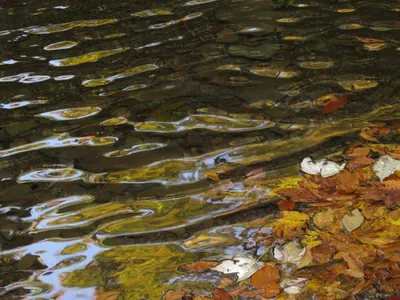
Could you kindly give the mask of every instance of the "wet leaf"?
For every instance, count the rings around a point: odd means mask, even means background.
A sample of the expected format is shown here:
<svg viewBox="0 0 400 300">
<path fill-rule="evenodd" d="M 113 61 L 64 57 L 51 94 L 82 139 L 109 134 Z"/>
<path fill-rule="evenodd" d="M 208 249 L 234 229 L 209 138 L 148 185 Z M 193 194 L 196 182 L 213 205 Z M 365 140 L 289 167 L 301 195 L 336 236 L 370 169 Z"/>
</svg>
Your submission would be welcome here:
<svg viewBox="0 0 400 300">
<path fill-rule="evenodd" d="M 119 48 L 110 50 L 106 50 L 88 53 L 80 56 L 74 57 L 64 58 L 66 59 L 53 60 L 49 61 L 49 64 L 56 67 L 66 67 L 78 65 L 86 63 L 90 63 L 95 62 L 102 58 L 122 53 L 127 51 L 131 48 L 127 47 L 124 47 L 126 48 Z"/>
<path fill-rule="evenodd" d="M 335 176 L 336 181 L 337 180 L 339 188 L 344 191 L 348 193 L 353 193 L 359 186 L 360 185 L 360 181 L 358 175 L 354 173 L 350 173 L 349 171 L 345 170 Z"/>
<path fill-rule="evenodd" d="M 332 67 L 334 64 L 334 62 L 330 61 L 310 61 L 306 62 L 302 62 L 298 64 L 303 68 L 310 69 L 314 69 L 316 70 L 320 69 L 324 69 Z"/>
<path fill-rule="evenodd" d="M 351 212 L 353 214 L 351 215 L 345 215 L 342 219 L 342 223 L 348 232 L 350 232 L 360 227 L 364 221 L 364 217 L 361 212 L 357 209 L 356 209 Z"/>
<path fill-rule="evenodd" d="M 126 124 L 128 123 L 128 120 L 124 117 L 118 117 L 110 119 L 104 121 L 99 124 L 102 126 L 112 126 Z"/>
<path fill-rule="evenodd" d="M 213 300 L 232 300 L 232 298 L 226 291 L 222 289 L 216 288 L 213 292 Z"/>
<path fill-rule="evenodd" d="M 286 200 L 280 200 L 278 204 L 279 208 L 281 211 L 288 210 L 292 210 L 295 206 L 296 203 L 294 201 Z"/>
<path fill-rule="evenodd" d="M 117 300 L 120 294 L 120 292 L 118 291 L 105 291 L 103 292 L 97 291 L 95 300 Z"/>
<path fill-rule="evenodd" d="M 76 108 L 73 108 L 63 109 L 42 113 L 35 116 L 39 117 L 43 117 L 51 120 L 62 121 L 66 121 L 80 119 L 93 116 L 97 114 L 101 111 L 101 108 L 97 107 L 80 107 Z"/>
<path fill-rule="evenodd" d="M 252 275 L 251 280 L 251 282 L 252 286 L 258 289 L 266 288 L 269 284 L 278 282 L 280 279 L 280 272 L 278 266 L 274 265 L 265 265 Z"/>
<path fill-rule="evenodd" d="M 368 50 L 369 51 L 379 51 L 384 49 L 388 46 L 384 43 L 367 43 L 365 44 L 364 45 L 364 49 Z"/>
<path fill-rule="evenodd" d="M 339 81 L 339 84 L 345 89 L 351 91 L 360 91 L 377 87 L 379 83 L 377 81 L 371 80 L 349 80 L 345 81 Z"/>
<path fill-rule="evenodd" d="M 325 178 L 328 177 L 335 175 L 344 170 L 346 164 L 344 163 L 340 165 L 334 162 L 330 161 L 326 159 L 321 159 L 314 162 L 312 160 L 310 157 L 305 157 L 301 163 L 300 169 L 304 172 L 311 175 L 320 175 Z"/>
<path fill-rule="evenodd" d="M 396 160 L 392 158 L 392 157 L 388 155 L 383 155 L 385 156 L 382 156 L 374 163 L 373 168 L 378 178 L 382 181 L 389 176 L 395 172 L 400 170 L 400 160 Z"/>
<path fill-rule="evenodd" d="M 62 50 L 69 49 L 74 47 L 79 43 L 72 41 L 63 41 L 61 42 L 54 43 L 52 44 L 47 45 L 49 46 L 44 47 L 44 50 L 49 51 Z"/>
<path fill-rule="evenodd" d="M 365 38 L 357 36 L 355 36 L 356 39 L 364 43 L 384 43 L 384 40 L 375 39 L 369 38 Z"/>
<path fill-rule="evenodd" d="M 275 259 L 281 261 L 296 264 L 300 263 L 306 253 L 306 247 L 302 248 L 301 247 L 300 245 L 294 242 L 291 242 L 286 244 L 282 247 L 278 246 L 275 247 L 273 253 Z"/>
<path fill-rule="evenodd" d="M 210 269 L 227 274 L 233 274 L 237 275 L 238 281 L 242 281 L 248 278 L 255 273 L 258 269 L 262 267 L 263 264 L 259 262 L 250 256 L 240 255 L 236 255 L 230 259 L 224 260 L 217 266 Z"/>
<path fill-rule="evenodd" d="M 186 295 L 186 291 L 169 290 L 164 293 L 164 299 L 167 300 L 180 300 Z"/>
<path fill-rule="evenodd" d="M 186 271 L 197 272 L 203 272 L 215 267 L 220 263 L 216 261 L 200 261 L 192 264 L 181 266 L 180 269 L 182 269 Z"/>
<path fill-rule="evenodd" d="M 277 283 L 270 283 L 266 285 L 265 285 L 262 291 L 261 295 L 266 298 L 272 298 L 280 294 L 282 290 L 281 286 Z"/>
<path fill-rule="evenodd" d="M 325 104 L 322 111 L 324 115 L 325 114 L 331 113 L 336 111 L 340 108 L 344 106 L 347 102 L 347 97 L 341 97 L 332 100 Z"/>
</svg>

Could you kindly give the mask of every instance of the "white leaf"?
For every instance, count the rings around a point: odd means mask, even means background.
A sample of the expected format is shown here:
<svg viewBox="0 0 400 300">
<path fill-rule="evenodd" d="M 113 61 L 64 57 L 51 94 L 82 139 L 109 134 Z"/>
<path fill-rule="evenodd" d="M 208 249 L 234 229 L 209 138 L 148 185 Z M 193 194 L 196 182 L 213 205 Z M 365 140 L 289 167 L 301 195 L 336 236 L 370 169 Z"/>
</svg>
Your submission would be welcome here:
<svg viewBox="0 0 400 300">
<path fill-rule="evenodd" d="M 221 261 L 221 263 L 215 267 L 210 269 L 227 274 L 236 274 L 239 281 L 245 280 L 255 273 L 259 269 L 264 265 L 253 258 L 254 257 L 243 255 L 237 255 L 229 259 Z"/>
<path fill-rule="evenodd" d="M 340 165 L 334 162 L 330 161 L 326 159 L 321 159 L 314 162 L 312 160 L 310 157 L 305 157 L 301 163 L 300 167 L 302 171 L 308 174 L 313 175 L 320 175 L 325 178 L 328 177 L 335 175 L 339 173 L 344 169 L 346 164 L 344 163 Z"/>
<path fill-rule="evenodd" d="M 383 155 L 385 156 L 382 156 L 374 163 L 373 168 L 376 174 L 380 179 L 382 181 L 396 171 L 400 170 L 400 161 L 394 159 L 388 155 Z"/>
</svg>

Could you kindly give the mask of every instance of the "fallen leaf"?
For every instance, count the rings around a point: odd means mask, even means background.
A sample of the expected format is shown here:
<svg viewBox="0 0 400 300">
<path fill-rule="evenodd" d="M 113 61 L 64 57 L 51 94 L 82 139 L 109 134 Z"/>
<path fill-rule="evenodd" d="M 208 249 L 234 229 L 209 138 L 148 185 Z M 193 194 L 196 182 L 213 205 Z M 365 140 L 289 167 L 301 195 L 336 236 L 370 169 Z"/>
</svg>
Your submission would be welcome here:
<svg viewBox="0 0 400 300">
<path fill-rule="evenodd" d="M 232 298 L 226 291 L 222 289 L 216 288 L 213 292 L 213 299 L 216 300 L 231 300 Z"/>
<path fill-rule="evenodd" d="M 302 248 L 300 248 L 298 244 L 294 242 L 289 242 L 282 247 L 278 246 L 275 247 L 273 251 L 274 258 L 277 260 L 290 263 L 296 264 L 300 263 L 306 252 L 306 247 Z"/>
<path fill-rule="evenodd" d="M 350 232 L 356 229 L 361 226 L 361 225 L 364 221 L 364 217 L 360 211 L 358 209 L 354 209 L 351 213 L 353 214 L 351 215 L 345 215 L 342 219 L 342 223 L 348 232 Z"/>
<path fill-rule="evenodd" d="M 307 282 L 307 279 L 305 278 L 297 278 L 293 279 L 287 279 L 283 280 L 280 284 L 283 289 L 284 287 L 284 292 L 288 294 L 299 294 Z"/>
<path fill-rule="evenodd" d="M 356 39 L 364 43 L 382 43 L 385 41 L 383 40 L 369 38 L 366 38 L 355 36 Z"/>
<path fill-rule="evenodd" d="M 334 162 L 330 161 L 326 159 L 321 159 L 314 162 L 312 160 L 310 157 L 305 157 L 301 163 L 301 170 L 306 173 L 312 175 L 320 175 L 325 178 L 328 177 L 335 175 L 339 173 L 344 170 L 346 164 L 344 163 L 340 165 Z"/>
<path fill-rule="evenodd" d="M 347 262 L 349 269 L 345 272 L 349 275 L 356 278 L 360 278 L 364 277 L 364 269 L 362 261 L 355 255 L 351 253 L 340 252 L 333 258 L 336 259 L 342 258 Z"/>
<path fill-rule="evenodd" d="M 120 292 L 116 291 L 108 291 L 106 292 L 97 292 L 95 300 L 117 300 L 120 294 Z"/>
<path fill-rule="evenodd" d="M 349 171 L 345 170 L 335 176 L 337 182 L 340 189 L 348 193 L 352 193 L 358 188 L 360 184 L 359 177 L 354 173 L 350 173 Z"/>
<path fill-rule="evenodd" d="M 400 169 L 400 160 L 396 160 L 394 159 L 388 155 L 383 155 L 385 156 L 381 156 L 375 163 L 374 162 L 373 169 L 380 180 L 382 181 L 387 177 L 394 173 L 395 171 L 399 171 Z"/>
<path fill-rule="evenodd" d="M 325 105 L 322 110 L 323 114 L 326 114 L 331 113 L 336 111 L 347 103 L 348 99 L 347 97 L 341 97 L 332 100 L 325 104 Z"/>
<path fill-rule="evenodd" d="M 203 272 L 212 268 L 218 265 L 220 263 L 216 261 L 200 261 L 195 263 L 181 266 L 180 269 L 182 269 L 186 271 L 199 272 Z"/>
<path fill-rule="evenodd" d="M 265 265 L 256 272 L 255 272 L 251 278 L 251 283 L 254 287 L 258 289 L 265 288 L 268 284 L 275 283 L 280 280 L 280 272 L 278 266 L 274 265 Z"/>
<path fill-rule="evenodd" d="M 180 300 L 186 295 L 186 291 L 168 290 L 164 293 L 164 299 L 167 300 Z"/>
<path fill-rule="evenodd" d="M 254 257 L 243 255 L 236 255 L 231 258 L 221 261 L 221 263 L 215 267 L 210 269 L 227 274 L 237 274 L 237 281 L 241 281 L 246 279 L 253 275 L 257 270 L 264 265 L 253 258 Z"/>
<path fill-rule="evenodd" d="M 282 289 L 280 285 L 277 283 L 271 283 L 267 285 L 263 288 L 262 296 L 266 298 L 271 298 L 276 296 L 280 294 Z"/>
<path fill-rule="evenodd" d="M 283 211 L 288 210 L 292 210 L 295 206 L 296 203 L 294 201 L 286 200 L 280 200 L 278 204 L 280 210 Z"/>
</svg>

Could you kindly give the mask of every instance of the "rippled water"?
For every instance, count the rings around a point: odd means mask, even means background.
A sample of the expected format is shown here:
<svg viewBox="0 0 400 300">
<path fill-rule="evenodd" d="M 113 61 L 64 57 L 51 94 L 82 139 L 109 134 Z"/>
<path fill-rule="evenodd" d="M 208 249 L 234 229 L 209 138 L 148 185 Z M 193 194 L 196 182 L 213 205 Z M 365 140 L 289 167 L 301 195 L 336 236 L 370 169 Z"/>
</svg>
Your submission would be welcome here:
<svg viewBox="0 0 400 300">
<path fill-rule="evenodd" d="M 176 267 L 202 257 L 254 250 L 251 246 L 243 248 L 243 238 L 249 239 L 261 230 L 250 221 L 274 211 L 270 190 L 279 178 L 296 174 L 298 161 L 305 155 L 321 156 L 341 150 L 370 121 L 395 119 L 399 114 L 400 3 L 396 1 L 296 1 L 291 8 L 280 8 L 272 0 L 112 1 L 38 1 L 0 0 L 0 118 L 0 200 L 0 299 L 112 299 L 160 299 L 167 288 L 197 287 L 207 291 L 207 285 L 200 275 L 184 276 Z M 346 105 L 334 113 L 324 114 L 322 109 L 326 100 L 334 97 L 348 97 Z M 268 172 L 263 186 L 256 185 L 249 171 L 258 167 Z"/>
</svg>

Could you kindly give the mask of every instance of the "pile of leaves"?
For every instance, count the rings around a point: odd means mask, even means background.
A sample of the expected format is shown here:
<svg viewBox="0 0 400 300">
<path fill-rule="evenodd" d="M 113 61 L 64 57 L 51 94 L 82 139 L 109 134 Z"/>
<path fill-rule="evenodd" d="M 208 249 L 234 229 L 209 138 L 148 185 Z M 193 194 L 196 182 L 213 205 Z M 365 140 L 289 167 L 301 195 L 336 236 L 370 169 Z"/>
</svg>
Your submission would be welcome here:
<svg viewBox="0 0 400 300">
<path fill-rule="evenodd" d="M 366 294 L 374 299 L 400 299 L 400 237 L 400 149 L 392 145 L 372 144 L 365 142 L 359 142 L 353 145 L 333 161 L 325 159 L 314 161 L 310 158 L 305 158 L 300 166 L 303 176 L 283 179 L 274 191 L 279 198 L 279 213 L 268 221 L 264 226 L 271 229 L 271 234 L 259 234 L 257 244 L 265 246 L 266 252 L 260 257 L 241 255 L 229 257 L 221 261 L 205 260 L 180 267 L 187 272 L 214 272 L 221 275 L 221 280 L 211 296 L 200 296 L 193 291 L 181 291 L 169 290 L 164 295 L 165 300 L 192 299 L 200 300 L 259 299 L 346 299 L 350 298 L 365 299 Z M 368 141 L 374 141 L 376 137 L 388 134 L 389 130 L 381 126 L 372 126 L 361 133 Z"/>
</svg>

